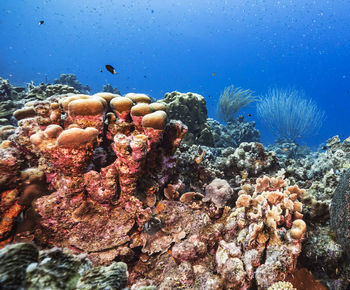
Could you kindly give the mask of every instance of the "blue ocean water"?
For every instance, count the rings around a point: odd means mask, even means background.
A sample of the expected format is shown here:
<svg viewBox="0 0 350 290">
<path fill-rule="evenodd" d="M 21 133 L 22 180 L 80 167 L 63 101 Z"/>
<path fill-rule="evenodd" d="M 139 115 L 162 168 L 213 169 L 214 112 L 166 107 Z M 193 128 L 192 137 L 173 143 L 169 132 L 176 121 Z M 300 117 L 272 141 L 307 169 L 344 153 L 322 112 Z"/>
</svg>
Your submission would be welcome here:
<svg viewBox="0 0 350 290">
<path fill-rule="evenodd" d="M 147 93 L 160 100 L 166 92 L 175 90 L 183 92 L 192 91 L 203 95 L 207 99 L 209 116 L 216 118 L 216 103 L 225 86 L 233 85 L 251 89 L 261 96 L 271 87 L 293 87 L 302 90 L 326 112 L 327 117 L 319 135 L 300 141 L 315 146 L 338 133 L 342 139 L 350 136 L 350 1 L 325 1 L 287 0 L 283 1 L 265 0 L 258 1 L 240 0 L 225 1 L 195 0 L 138 0 L 134 1 L 126 0 L 1 0 L 0 5 L 0 76 L 9 79 L 12 84 L 19 85 L 32 81 L 37 84 L 47 80 L 51 82 L 62 73 L 74 73 L 81 82 L 90 86 L 93 92 L 100 91 L 106 82 L 116 86 L 124 93 L 135 91 Z M 254 105 L 242 111 L 248 120 L 257 120 L 257 126 L 261 131 L 263 143 L 272 142 L 274 137 L 260 124 L 256 117 Z M 118 75 L 111 75 L 104 67 L 108 63 L 116 68 Z M 37 24 L 44 19 L 44 25 Z"/>
</svg>

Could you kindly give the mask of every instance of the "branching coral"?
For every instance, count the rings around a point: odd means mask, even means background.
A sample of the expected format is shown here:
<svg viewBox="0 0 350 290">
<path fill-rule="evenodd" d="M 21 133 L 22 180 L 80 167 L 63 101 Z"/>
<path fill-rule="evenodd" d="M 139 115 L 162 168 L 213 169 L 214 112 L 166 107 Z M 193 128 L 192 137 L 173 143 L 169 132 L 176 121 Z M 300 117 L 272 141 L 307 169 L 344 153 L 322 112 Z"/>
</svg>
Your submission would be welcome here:
<svg viewBox="0 0 350 290">
<path fill-rule="evenodd" d="M 313 135 L 317 133 L 321 127 L 324 119 L 324 112 L 320 110 L 312 100 L 304 98 L 302 93 L 296 90 L 271 89 L 266 96 L 259 101 L 257 105 L 257 114 L 266 127 L 279 137 L 294 142 L 298 139 L 309 135 Z"/>
<path fill-rule="evenodd" d="M 218 116 L 226 122 L 234 120 L 235 115 L 239 110 L 253 102 L 256 101 L 257 98 L 253 96 L 253 92 L 249 89 L 244 90 L 239 87 L 235 87 L 232 85 L 225 88 L 223 93 L 220 95 L 219 100 L 217 107 L 217 112 Z"/>
</svg>

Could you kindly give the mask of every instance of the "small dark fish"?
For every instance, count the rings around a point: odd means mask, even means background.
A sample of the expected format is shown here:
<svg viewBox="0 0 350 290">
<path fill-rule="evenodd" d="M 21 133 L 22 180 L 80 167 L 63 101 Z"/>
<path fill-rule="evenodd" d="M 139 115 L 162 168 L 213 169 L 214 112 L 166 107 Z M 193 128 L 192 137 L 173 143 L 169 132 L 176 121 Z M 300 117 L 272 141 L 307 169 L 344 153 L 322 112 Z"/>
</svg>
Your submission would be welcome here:
<svg viewBox="0 0 350 290">
<path fill-rule="evenodd" d="M 253 115 L 249 114 L 248 113 L 248 117 L 251 117 Z"/>
<path fill-rule="evenodd" d="M 102 68 L 101 70 L 100 68 L 100 72 L 103 72 Z"/>
<path fill-rule="evenodd" d="M 144 78 L 147 78 L 146 74 L 145 76 L 144 74 Z"/>
<path fill-rule="evenodd" d="M 154 12 L 153 8 L 151 11 L 152 15 Z"/>
<path fill-rule="evenodd" d="M 145 223 L 145 232 L 150 235 L 152 235 L 156 233 L 158 231 L 164 226 L 164 222 L 159 218 L 155 217 L 152 217 L 149 221 Z"/>
<path fill-rule="evenodd" d="M 327 150 L 327 146 L 323 146 L 322 149 L 323 150 Z"/>
<path fill-rule="evenodd" d="M 44 24 L 44 20 L 40 20 L 38 24 L 40 25 Z"/>
<path fill-rule="evenodd" d="M 107 65 L 105 66 L 108 71 L 113 74 L 117 74 L 117 73 L 113 66 L 109 65 Z"/>
</svg>

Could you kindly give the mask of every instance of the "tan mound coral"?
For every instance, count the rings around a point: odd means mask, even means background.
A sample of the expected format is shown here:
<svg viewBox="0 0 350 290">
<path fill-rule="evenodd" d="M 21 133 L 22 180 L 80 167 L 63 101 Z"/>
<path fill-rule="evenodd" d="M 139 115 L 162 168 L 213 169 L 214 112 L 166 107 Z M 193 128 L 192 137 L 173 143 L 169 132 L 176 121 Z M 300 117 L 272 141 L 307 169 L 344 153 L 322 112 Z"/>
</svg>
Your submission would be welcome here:
<svg viewBox="0 0 350 290">
<path fill-rule="evenodd" d="M 124 96 L 130 99 L 135 103 L 137 104 L 141 103 L 145 103 L 149 104 L 151 103 L 151 99 L 146 94 L 134 93 L 129 93 Z"/>
<path fill-rule="evenodd" d="M 19 109 L 14 112 L 13 115 L 17 120 L 21 120 L 27 118 L 33 117 L 37 114 L 36 113 L 33 107 L 24 107 L 26 108 Z"/>
<path fill-rule="evenodd" d="M 70 102 L 68 106 L 68 114 L 72 116 L 85 115 L 95 115 L 103 113 L 104 107 L 100 100 L 91 98 L 92 99 L 81 99 L 75 100 Z"/>
<path fill-rule="evenodd" d="M 140 103 L 138 104 L 137 104 L 131 108 L 131 112 L 130 114 L 133 122 L 138 129 L 141 126 L 143 117 L 148 114 L 152 113 L 152 110 L 149 104 L 145 103 Z"/>
<path fill-rule="evenodd" d="M 296 240 L 300 240 L 304 235 L 306 231 L 306 224 L 303 220 L 299 219 L 293 221 L 293 224 L 291 229 L 290 232 L 291 237 Z"/>
<path fill-rule="evenodd" d="M 167 116 L 167 114 L 163 111 L 155 111 L 157 112 L 150 113 L 144 116 L 142 120 L 142 126 L 145 128 L 151 128 L 159 130 L 163 130 L 166 124 Z"/>
<path fill-rule="evenodd" d="M 116 97 L 120 97 L 120 95 L 107 92 L 100 92 L 95 94 L 91 97 L 100 97 L 104 99 L 107 103 L 111 103 L 109 102 Z"/>
<path fill-rule="evenodd" d="M 72 124 L 76 124 L 82 128 L 93 127 L 101 130 L 105 111 L 107 103 L 103 98 L 99 97 L 92 97 L 83 95 L 75 99 L 74 96 L 63 99 L 62 104 L 65 107 L 67 107 L 68 116 L 65 122 L 65 126 Z"/>
<path fill-rule="evenodd" d="M 57 146 L 62 147 L 70 148 L 71 147 L 77 147 L 84 146 L 88 144 L 92 144 L 93 142 L 97 140 L 98 134 L 98 130 L 94 128 L 88 128 L 84 129 L 76 128 L 73 128 L 65 130 L 58 136 L 57 141 Z"/>
<path fill-rule="evenodd" d="M 131 99 L 123 97 L 114 97 L 110 102 L 110 104 L 113 110 L 116 114 L 122 121 L 126 121 L 126 118 L 129 116 L 130 112 L 131 109 L 133 105 L 133 101 Z"/>
<path fill-rule="evenodd" d="M 161 110 L 166 112 L 166 106 L 165 104 L 156 102 L 157 103 L 151 103 L 150 106 L 153 111 L 159 111 Z"/>
</svg>

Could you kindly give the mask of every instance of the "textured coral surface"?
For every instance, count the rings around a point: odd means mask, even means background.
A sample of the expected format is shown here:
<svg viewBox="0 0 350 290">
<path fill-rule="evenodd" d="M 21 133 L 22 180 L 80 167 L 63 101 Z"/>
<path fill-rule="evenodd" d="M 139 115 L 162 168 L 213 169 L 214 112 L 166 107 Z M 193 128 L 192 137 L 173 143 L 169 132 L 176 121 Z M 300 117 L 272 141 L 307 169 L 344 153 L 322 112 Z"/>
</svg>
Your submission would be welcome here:
<svg viewBox="0 0 350 290">
<path fill-rule="evenodd" d="M 152 103 L 148 95 L 132 93 L 122 96 L 106 92 L 89 95 L 53 92 L 52 96 L 28 104 L 14 113 L 19 125 L 3 130 L 0 148 L 0 243 L 5 264 L 0 264 L 0 272 L 9 273 L 8 280 L 0 280 L 0 286 L 31 284 L 32 289 L 53 285 L 58 289 L 90 289 L 103 285 L 102 289 L 119 289 L 126 286 L 126 278 L 131 289 L 231 289 L 279 289 L 290 284 L 277 283 L 287 279 L 296 287 L 296 283 L 289 279 L 296 269 L 298 261 L 307 267 L 325 269 L 313 272 L 332 288 L 346 289 L 349 270 L 344 249 L 335 240 L 329 228 L 329 206 L 335 186 L 340 182 L 339 174 L 347 169 L 348 141 L 330 140 L 329 151 L 299 159 L 283 154 L 284 150 L 267 151 L 261 143 L 241 141 L 258 140 L 258 134 L 253 125 L 236 119 L 237 127 L 253 133 L 241 132 L 232 147 L 218 148 L 202 146 L 214 144 L 206 114 L 205 101 L 199 94 L 172 92 L 163 101 Z M 340 211 L 346 207 L 336 191 L 333 205 Z M 333 229 L 340 242 L 345 245 L 344 232 L 338 231 L 339 225 L 333 222 Z M 295 144 L 283 144 L 288 148 L 302 155 Z M 39 250 L 31 244 L 5 245 L 17 242 L 33 242 L 42 250 Z M 55 88 L 46 86 L 41 89 L 46 93 Z M 187 144 L 180 144 L 188 130 Z M 18 267 L 18 272 L 11 272 L 11 265 Z M 190 129 L 180 121 L 187 121 Z M 17 265 L 22 258 L 27 262 Z M 336 189 L 343 194 L 348 190 Z M 180 120 L 170 120 L 169 116 Z"/>
</svg>

